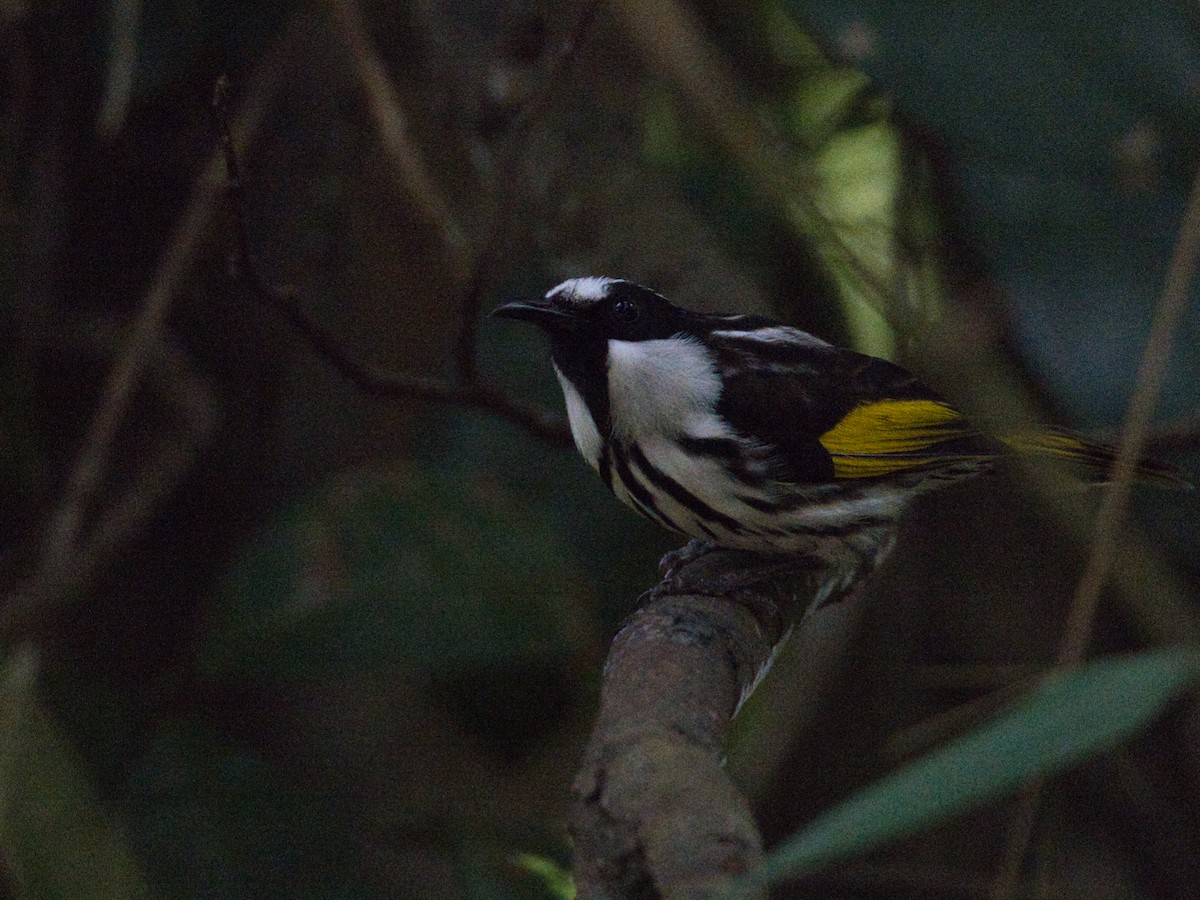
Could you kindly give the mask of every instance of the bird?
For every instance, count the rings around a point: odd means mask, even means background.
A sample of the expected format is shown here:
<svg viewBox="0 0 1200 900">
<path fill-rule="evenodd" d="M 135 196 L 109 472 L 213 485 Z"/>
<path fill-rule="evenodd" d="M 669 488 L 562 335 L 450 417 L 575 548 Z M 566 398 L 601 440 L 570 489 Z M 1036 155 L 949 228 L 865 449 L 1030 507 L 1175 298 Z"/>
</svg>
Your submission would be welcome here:
<svg viewBox="0 0 1200 900">
<path fill-rule="evenodd" d="M 767 558 L 821 559 L 840 575 L 826 580 L 825 594 L 850 584 L 859 573 L 878 564 L 892 548 L 898 523 L 918 495 L 991 470 L 1007 454 L 1026 454 L 1068 461 L 1089 481 L 1104 481 L 1115 460 L 1115 449 L 1054 427 L 996 439 L 978 429 L 952 404 L 896 363 L 835 346 L 799 329 L 759 315 L 701 313 L 682 308 L 651 289 L 623 279 L 591 276 L 567 279 L 538 299 L 501 304 L 491 315 L 531 323 L 549 335 L 552 363 L 564 396 L 570 429 L 578 452 L 618 498 L 646 518 L 693 541 L 692 547 L 748 551 Z M 1136 464 L 1138 480 L 1176 489 L 1191 486 L 1177 468 L 1146 458 Z"/>
</svg>

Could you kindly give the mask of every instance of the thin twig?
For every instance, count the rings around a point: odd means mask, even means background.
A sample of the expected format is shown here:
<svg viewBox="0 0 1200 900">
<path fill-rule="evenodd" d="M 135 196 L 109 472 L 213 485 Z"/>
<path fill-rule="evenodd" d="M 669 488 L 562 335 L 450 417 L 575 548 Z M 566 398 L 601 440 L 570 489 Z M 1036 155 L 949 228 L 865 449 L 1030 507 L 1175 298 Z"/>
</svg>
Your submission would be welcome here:
<svg viewBox="0 0 1200 900">
<path fill-rule="evenodd" d="M 230 206 L 234 212 L 231 216 L 234 233 L 235 255 L 231 262 L 231 267 L 237 277 L 254 277 L 257 269 L 252 256 L 252 250 L 246 218 L 241 212 L 244 207 L 244 183 L 240 158 L 235 141 L 229 106 L 229 82 L 227 76 L 223 74 L 217 78 L 214 88 L 212 107 L 218 130 L 220 151 L 225 170 L 225 193 Z"/>
<path fill-rule="evenodd" d="M 151 286 L 143 300 L 125 344 L 102 389 L 100 399 L 59 502 L 49 520 L 38 567 L 44 573 L 75 552 L 84 521 L 106 473 L 112 445 L 174 299 L 192 269 L 212 219 L 220 206 L 225 186 L 222 154 L 212 156 L 198 180 L 183 216 L 179 220 L 163 254 Z M 259 68 L 240 116 L 239 131 L 250 136 L 257 132 L 283 75 L 278 55 L 294 38 L 284 38 Z"/>
<path fill-rule="evenodd" d="M 138 40 L 143 12 L 141 0 L 116 0 L 110 3 L 109 42 L 103 99 L 97 119 L 96 130 L 103 139 L 110 140 L 115 137 L 125 123 L 134 87 L 138 57 Z"/>
<path fill-rule="evenodd" d="M 1091 550 L 1072 603 L 1057 659 L 1059 668 L 1075 666 L 1083 660 L 1089 645 L 1102 590 L 1110 575 L 1117 550 L 1120 528 L 1130 494 L 1136 465 L 1146 445 L 1151 419 L 1167 373 L 1174 333 L 1188 305 L 1189 291 L 1200 257 L 1200 171 L 1194 181 L 1146 346 L 1142 355 L 1115 462 L 1113 481 L 1098 510 Z M 1021 793 L 1011 822 L 1004 862 L 994 882 L 992 896 L 998 900 L 1015 897 L 1019 888 L 1021 870 L 1029 849 L 1046 781 L 1038 780 L 1029 784 Z"/>
<path fill-rule="evenodd" d="M 215 86 L 213 104 L 227 176 L 227 194 L 233 226 L 236 258 L 232 274 L 242 287 L 272 306 L 325 361 L 365 395 L 387 399 L 414 399 L 445 403 L 495 414 L 516 424 L 546 442 L 562 446 L 570 442 L 569 430 L 561 419 L 545 411 L 522 405 L 510 399 L 496 386 L 477 378 L 455 382 L 439 378 L 403 373 L 377 371 L 354 358 L 342 345 L 334 333 L 316 320 L 299 301 L 294 288 L 272 284 L 263 277 L 255 261 L 244 209 L 244 187 L 240 163 L 228 113 L 228 85 L 222 77 Z"/>
<path fill-rule="evenodd" d="M 424 216 L 437 230 L 456 270 L 466 272 L 470 256 L 467 236 L 411 135 L 406 115 L 397 90 L 371 39 L 360 5 L 354 0 L 328 0 L 340 35 L 351 55 L 357 76 L 366 95 L 369 111 L 375 122 L 384 151 L 392 161 L 394 170 Z"/>
<path fill-rule="evenodd" d="M 468 381 L 474 380 L 478 373 L 476 353 L 478 322 L 482 304 L 492 285 L 502 249 L 502 239 L 520 194 L 517 173 L 532 129 L 546 113 L 589 32 L 600 5 L 599 0 L 584 0 L 573 24 L 556 50 L 548 57 L 539 88 L 528 97 L 509 123 L 492 180 L 495 192 L 470 275 L 460 302 L 460 329 L 456 343 L 455 358 L 459 376 Z"/>
<path fill-rule="evenodd" d="M 192 369 L 185 354 L 159 334 L 152 348 L 146 371 L 152 390 L 177 417 L 177 432 L 161 440 L 141 461 L 127 485 L 107 507 L 95 526 L 87 530 L 78 548 L 49 569 L 41 570 L 10 593 L 0 608 L 0 644 L 7 645 L 45 631 L 55 623 L 54 612 L 115 559 L 120 550 L 141 530 L 190 470 L 202 446 L 215 428 L 215 407 L 208 387 Z"/>
<path fill-rule="evenodd" d="M 147 520 L 189 469 L 197 451 L 212 426 L 212 406 L 205 387 L 195 379 L 185 361 L 175 357 L 164 339 L 163 326 L 173 299 L 190 272 L 224 192 L 222 154 L 215 154 L 196 181 L 189 202 L 163 253 L 155 277 L 120 348 L 62 494 L 48 521 L 34 573 L 15 588 L 0 609 L 0 641 L 7 642 L 47 625 L 57 607 L 81 590 Z M 177 381 L 162 391 L 169 404 L 178 408 L 182 435 L 165 442 L 139 468 L 129 487 L 85 530 L 86 520 L 107 477 L 112 447 L 136 389 L 146 373 L 160 372 Z M 304 16 L 294 18 L 251 78 L 252 88 L 238 118 L 243 134 L 256 134 L 281 80 L 281 62 L 305 32 Z"/>
<path fill-rule="evenodd" d="M 1045 672 L 1045 667 L 1026 663 L 971 662 L 967 663 L 924 664 L 916 667 L 912 673 L 913 686 L 923 691 L 981 694 L 1003 689 L 1018 683 L 1035 683 L 1031 680 Z"/>
<path fill-rule="evenodd" d="M 913 725 L 899 730 L 889 736 L 880 753 L 889 759 L 900 760 L 912 758 L 967 732 L 990 718 L 1017 698 L 1027 693 L 1039 680 L 1032 677 L 1017 677 L 987 693 L 925 718 Z"/>
<path fill-rule="evenodd" d="M 540 85 L 524 102 L 514 115 L 507 134 L 519 136 L 529 130 L 546 114 L 571 66 L 590 32 L 600 5 L 599 0 L 584 0 L 574 21 L 555 50 L 548 56 Z"/>
<path fill-rule="evenodd" d="M 1022 871 L 1031 846 L 1046 783 L 1043 779 L 1037 779 L 1023 786 L 1017 796 L 1014 810 L 1009 820 L 1005 836 L 1005 844 L 1000 866 L 994 877 L 990 894 L 991 900 L 1012 900 L 1017 897 L 1021 884 Z"/>
<path fill-rule="evenodd" d="M 331 331 L 314 319 L 298 301 L 294 291 L 289 288 L 266 285 L 255 278 L 243 283 L 271 304 L 326 362 L 366 395 L 386 399 L 414 399 L 445 403 L 495 414 L 510 421 L 551 444 L 566 445 L 571 438 L 564 422 L 553 414 L 513 402 L 495 386 L 479 380 L 457 383 L 438 378 L 402 373 L 377 371 L 361 363 L 350 355 Z"/>
<path fill-rule="evenodd" d="M 1151 421 L 1168 369 L 1174 334 L 1188 306 L 1189 292 L 1200 256 L 1200 176 L 1198 172 L 1169 265 L 1166 280 L 1139 368 L 1114 467 L 1113 484 L 1104 497 L 1094 527 L 1094 538 L 1087 564 L 1076 591 L 1058 658 L 1059 665 L 1070 666 L 1081 662 L 1089 643 L 1100 595 L 1112 567 L 1121 525 L 1130 494 L 1137 462 L 1143 454 Z"/>
</svg>

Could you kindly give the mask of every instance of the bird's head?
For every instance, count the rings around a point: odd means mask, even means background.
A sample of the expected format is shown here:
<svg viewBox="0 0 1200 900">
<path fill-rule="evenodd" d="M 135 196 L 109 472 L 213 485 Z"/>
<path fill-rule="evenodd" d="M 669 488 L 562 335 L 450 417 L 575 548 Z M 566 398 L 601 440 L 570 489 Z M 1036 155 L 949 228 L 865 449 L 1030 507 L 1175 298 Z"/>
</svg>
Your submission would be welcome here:
<svg viewBox="0 0 1200 900">
<path fill-rule="evenodd" d="M 660 294 L 632 282 L 602 277 L 583 277 L 565 281 L 551 290 L 541 300 L 509 302 L 495 309 L 491 315 L 531 322 L 546 332 L 556 346 L 606 345 L 609 340 L 634 341 L 665 339 L 686 330 L 687 311 L 674 306 Z"/>
<path fill-rule="evenodd" d="M 532 322 L 549 335 L 554 365 L 563 387 L 575 438 L 585 456 L 596 466 L 599 436 L 610 429 L 626 434 L 672 429 L 694 412 L 711 408 L 719 395 L 720 383 L 715 360 L 702 340 L 711 327 L 710 318 L 672 305 L 665 297 L 639 284 L 610 278 L 586 277 L 567 280 L 551 290 L 541 300 L 512 302 L 498 307 L 491 315 Z"/>
</svg>

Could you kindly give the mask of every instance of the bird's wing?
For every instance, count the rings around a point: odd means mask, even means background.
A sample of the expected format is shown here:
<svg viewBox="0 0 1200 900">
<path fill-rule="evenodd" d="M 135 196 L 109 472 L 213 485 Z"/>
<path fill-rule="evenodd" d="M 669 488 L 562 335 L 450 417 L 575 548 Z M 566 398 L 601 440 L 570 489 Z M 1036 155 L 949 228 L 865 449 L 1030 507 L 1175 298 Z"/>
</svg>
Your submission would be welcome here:
<svg viewBox="0 0 1200 900">
<path fill-rule="evenodd" d="M 809 339 L 787 347 L 775 339 L 766 354 L 747 337 L 711 341 L 725 380 L 717 411 L 742 435 L 779 449 L 778 466 L 782 480 L 811 483 L 834 480 L 883 477 L 902 471 L 936 468 L 994 455 L 984 438 L 965 418 L 903 368 L 886 361 L 843 350 Z"/>
<path fill-rule="evenodd" d="M 835 478 L 863 478 L 885 476 L 899 471 L 936 467 L 989 456 L 979 445 L 980 436 L 957 411 L 940 400 L 883 398 L 865 401 L 845 414 L 834 427 L 819 436 L 818 441 L 831 455 Z"/>
</svg>

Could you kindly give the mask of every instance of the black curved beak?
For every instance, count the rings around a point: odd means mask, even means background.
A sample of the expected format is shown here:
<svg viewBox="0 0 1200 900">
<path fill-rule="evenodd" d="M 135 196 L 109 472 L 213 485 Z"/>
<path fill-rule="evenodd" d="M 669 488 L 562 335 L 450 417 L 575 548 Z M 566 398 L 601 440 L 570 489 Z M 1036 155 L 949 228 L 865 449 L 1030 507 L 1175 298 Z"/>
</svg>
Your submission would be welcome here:
<svg viewBox="0 0 1200 900">
<path fill-rule="evenodd" d="M 529 322 L 551 333 L 573 331 L 576 326 L 576 319 L 572 314 L 542 301 L 514 301 L 499 306 L 491 312 L 490 317 L 507 318 Z"/>
</svg>

